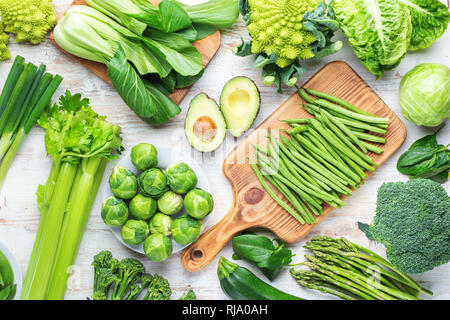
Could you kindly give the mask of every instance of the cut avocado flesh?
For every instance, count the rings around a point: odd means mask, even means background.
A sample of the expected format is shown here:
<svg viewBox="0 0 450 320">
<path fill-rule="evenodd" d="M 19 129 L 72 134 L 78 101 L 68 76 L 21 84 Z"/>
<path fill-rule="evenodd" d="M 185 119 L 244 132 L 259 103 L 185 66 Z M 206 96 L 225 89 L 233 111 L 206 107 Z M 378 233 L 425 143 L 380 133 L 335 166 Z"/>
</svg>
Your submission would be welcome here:
<svg viewBox="0 0 450 320">
<path fill-rule="evenodd" d="M 238 137 L 251 127 L 258 113 L 260 106 L 260 94 L 258 89 L 252 80 L 246 77 L 240 76 L 232 79 L 227 82 L 224 87 L 221 94 L 220 101 L 221 110 L 225 120 L 228 131 L 234 136 Z"/>
<path fill-rule="evenodd" d="M 222 114 L 216 102 L 205 94 L 200 92 L 191 102 L 186 116 L 185 125 L 185 133 L 188 140 L 192 147 L 201 152 L 210 152 L 216 150 L 221 145 L 224 140 L 226 132 L 226 125 Z"/>
</svg>

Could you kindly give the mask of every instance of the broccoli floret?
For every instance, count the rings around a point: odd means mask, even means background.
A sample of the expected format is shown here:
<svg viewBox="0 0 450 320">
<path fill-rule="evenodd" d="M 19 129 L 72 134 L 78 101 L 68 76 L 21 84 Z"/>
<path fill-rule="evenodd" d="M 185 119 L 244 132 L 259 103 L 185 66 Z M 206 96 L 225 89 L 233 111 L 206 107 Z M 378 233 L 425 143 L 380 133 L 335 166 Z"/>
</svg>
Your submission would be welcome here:
<svg viewBox="0 0 450 320">
<path fill-rule="evenodd" d="M 190 290 L 184 293 L 178 300 L 197 300 L 195 293 L 191 288 Z"/>
<path fill-rule="evenodd" d="M 157 275 L 159 274 L 154 274 L 152 279 L 149 285 L 145 296 L 142 300 L 169 300 L 170 297 L 172 293 L 169 283 L 166 279 L 161 276 Z"/>
<path fill-rule="evenodd" d="M 54 7 L 51 0 L 0 0 L 0 5 L 1 17 L 6 25 L 5 31 L 16 35 L 15 41 L 20 42 L 30 42 L 33 44 L 38 44 L 44 41 L 48 31 L 56 25 L 57 19 Z"/>
<path fill-rule="evenodd" d="M 135 284 L 137 284 L 141 279 L 145 271 L 143 264 L 139 261 L 135 259 L 131 258 L 126 258 L 121 260 L 118 266 L 118 276 L 119 280 L 114 283 L 114 288 L 112 294 L 111 300 L 124 300 L 127 295 Z"/>
<path fill-rule="evenodd" d="M 447 262 L 450 260 L 450 199 L 445 190 L 440 184 L 428 179 L 412 179 L 405 183 L 401 182 L 384 183 L 378 190 L 378 194 L 376 215 L 370 227 L 370 234 L 373 239 L 385 245 L 387 256 L 394 266 L 407 273 L 422 273 Z"/>
<path fill-rule="evenodd" d="M 111 252 L 105 250 L 94 256 L 94 260 L 92 264 L 94 267 L 94 282 L 92 300 L 106 300 L 108 295 L 109 290 L 112 284 L 119 280 L 117 274 L 119 262 L 113 258 Z"/>
<path fill-rule="evenodd" d="M 11 56 L 9 51 L 7 47 L 7 45 L 9 41 L 9 36 L 5 33 L 5 29 L 4 25 L 2 21 L 0 21 L 0 61 L 10 59 Z"/>
</svg>

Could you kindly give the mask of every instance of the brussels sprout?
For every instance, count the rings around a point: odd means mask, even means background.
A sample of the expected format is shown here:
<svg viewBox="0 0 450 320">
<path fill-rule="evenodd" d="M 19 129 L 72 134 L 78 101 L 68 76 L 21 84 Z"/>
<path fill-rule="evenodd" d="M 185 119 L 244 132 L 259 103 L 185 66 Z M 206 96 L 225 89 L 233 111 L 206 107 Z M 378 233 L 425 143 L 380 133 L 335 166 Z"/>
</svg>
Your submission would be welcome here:
<svg viewBox="0 0 450 320">
<path fill-rule="evenodd" d="M 120 226 L 124 224 L 128 219 L 129 214 L 128 213 L 128 208 L 125 202 L 121 199 L 117 198 L 113 196 L 106 199 L 102 206 L 101 215 L 103 220 L 107 225 L 112 226 Z"/>
<path fill-rule="evenodd" d="M 121 233 L 122 238 L 125 243 L 132 245 L 136 245 L 143 242 L 149 233 L 149 228 L 146 222 L 141 220 L 137 220 L 129 219 L 122 228 Z"/>
<path fill-rule="evenodd" d="M 140 143 L 132 148 L 130 157 L 133 164 L 138 170 L 143 171 L 152 168 L 156 167 L 158 164 L 157 151 L 155 147 L 151 144 L 147 143 Z"/>
<path fill-rule="evenodd" d="M 160 233 L 165 235 L 168 236 L 171 234 L 171 226 L 173 221 L 171 217 L 167 215 L 160 213 L 156 213 L 152 218 L 149 223 L 149 228 L 151 233 Z"/>
<path fill-rule="evenodd" d="M 206 191 L 199 188 L 197 188 L 188 192 L 185 197 L 184 202 L 184 206 L 187 213 L 191 216 L 197 219 L 201 219 L 208 215 L 213 209 L 214 205 L 213 199 L 210 193 Z"/>
<path fill-rule="evenodd" d="M 115 166 L 111 174 L 109 179 L 109 183 L 111 190 L 116 197 L 123 199 L 130 199 L 136 195 L 137 191 L 137 186 L 138 186 L 136 177 L 133 172 L 124 167 L 120 166 Z"/>
<path fill-rule="evenodd" d="M 181 245 L 186 245 L 197 240 L 200 235 L 201 229 L 204 221 L 195 219 L 188 215 L 183 215 L 173 221 L 171 229 L 172 235 L 175 241 L 176 242 Z"/>
<path fill-rule="evenodd" d="M 171 239 L 167 236 L 160 233 L 154 233 L 149 236 L 145 241 L 144 246 L 144 251 L 146 255 L 150 260 L 158 262 L 165 260 L 171 256 L 172 252 L 172 243 Z"/>
<path fill-rule="evenodd" d="M 170 215 L 176 214 L 176 213 L 180 212 L 183 207 L 183 200 L 182 196 L 172 191 L 167 191 L 158 199 L 157 203 L 159 211 L 160 211 L 165 214 Z"/>
<path fill-rule="evenodd" d="M 145 196 L 141 194 L 138 194 L 134 197 L 133 197 L 129 204 L 129 209 L 133 217 L 138 220 L 147 220 L 151 218 L 156 212 L 157 208 L 157 202 L 155 199 Z"/>
<path fill-rule="evenodd" d="M 162 195 L 166 190 L 167 185 L 167 181 L 166 177 L 161 169 L 156 168 L 152 168 L 142 172 L 139 176 L 138 181 L 140 189 L 142 193 L 148 196 L 158 197 Z"/>
<path fill-rule="evenodd" d="M 177 164 L 172 164 L 167 167 L 165 171 L 168 180 L 168 184 L 171 190 L 179 194 L 185 194 L 196 186 L 198 180 L 196 175 L 194 171 L 185 163 L 175 163 Z"/>
</svg>

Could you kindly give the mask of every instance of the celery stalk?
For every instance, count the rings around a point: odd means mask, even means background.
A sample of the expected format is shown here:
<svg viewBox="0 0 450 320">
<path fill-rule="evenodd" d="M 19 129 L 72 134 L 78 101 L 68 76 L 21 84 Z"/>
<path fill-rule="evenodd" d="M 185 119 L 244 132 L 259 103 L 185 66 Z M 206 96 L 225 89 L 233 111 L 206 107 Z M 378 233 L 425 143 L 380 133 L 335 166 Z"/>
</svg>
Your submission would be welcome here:
<svg viewBox="0 0 450 320">
<path fill-rule="evenodd" d="M 29 291 L 25 297 L 22 293 L 22 299 L 35 300 L 41 300 L 45 298 L 52 269 L 55 255 L 57 250 L 59 237 L 63 222 L 64 215 L 67 208 L 67 203 L 76 173 L 78 168 L 77 164 L 64 162 L 60 170 L 50 206 L 47 214 L 48 218 L 43 226 L 42 235 L 42 242 L 39 247 L 36 259 L 35 269 L 30 280 Z"/>
<path fill-rule="evenodd" d="M 45 186 L 39 185 L 37 193 L 38 197 L 38 207 L 41 214 L 39 224 L 28 267 L 29 272 L 27 272 L 23 283 L 22 292 L 22 296 L 28 296 L 31 280 L 34 276 L 34 273 L 30 270 L 35 270 L 36 266 L 37 254 L 39 250 L 42 239 L 43 230 L 45 225 L 48 218 L 48 211 L 50 204 L 51 199 L 55 187 L 61 164 L 58 160 L 58 162 L 53 161 L 50 173 Z"/>
<path fill-rule="evenodd" d="M 48 294 L 46 298 L 52 300 L 58 300 L 63 299 L 65 294 L 69 268 L 74 264 L 79 247 L 80 241 L 86 227 L 85 220 L 85 215 L 89 214 L 87 208 L 92 190 L 94 186 L 96 173 L 102 161 L 102 157 L 97 156 L 83 159 L 80 166 L 81 175 L 78 183 L 71 192 L 75 196 L 70 200 L 64 223 L 63 229 L 61 233 L 60 247 L 55 259 L 55 266 L 53 272 L 53 276 L 49 286 Z"/>
</svg>

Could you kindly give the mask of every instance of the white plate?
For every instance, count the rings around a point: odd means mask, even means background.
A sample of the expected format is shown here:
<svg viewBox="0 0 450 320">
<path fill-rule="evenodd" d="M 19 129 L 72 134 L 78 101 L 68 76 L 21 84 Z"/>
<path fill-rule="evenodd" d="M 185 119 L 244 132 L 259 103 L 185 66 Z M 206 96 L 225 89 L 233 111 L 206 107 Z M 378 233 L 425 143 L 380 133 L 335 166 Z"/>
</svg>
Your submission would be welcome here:
<svg viewBox="0 0 450 320">
<path fill-rule="evenodd" d="M 164 171 L 170 164 L 183 162 L 190 166 L 197 176 L 198 182 L 195 188 L 200 188 L 211 193 L 209 182 L 207 177 L 201 166 L 188 155 L 184 155 L 171 148 L 164 147 L 153 144 L 157 150 L 158 154 L 158 167 Z M 124 242 L 121 236 L 121 226 L 116 227 L 110 227 L 116 238 L 124 245 L 132 250 L 145 255 L 144 248 L 144 242 L 138 245 L 130 245 Z M 140 171 L 135 168 L 131 161 L 130 152 L 122 157 L 119 162 L 114 165 L 117 166 L 122 166 L 127 168 L 138 176 Z M 114 196 L 109 186 L 109 176 L 111 173 L 109 172 L 106 180 L 106 184 L 104 188 L 102 204 L 109 197 Z M 173 249 L 172 254 L 180 251 L 189 245 L 181 245 L 175 242 L 171 236 Z M 183 214 L 187 214 L 183 207 L 183 209 L 180 213 L 170 216 L 174 219 Z M 203 220 L 202 232 L 204 227 L 207 217 L 206 216 Z"/>
<path fill-rule="evenodd" d="M 14 274 L 14 282 L 16 285 L 16 293 L 14 299 L 15 300 L 19 300 L 20 298 L 22 287 L 23 280 L 22 277 L 22 273 L 19 265 L 17 261 L 10 250 L 9 250 L 7 246 L 0 242 L 0 250 L 6 257 L 9 262 Z"/>
</svg>

